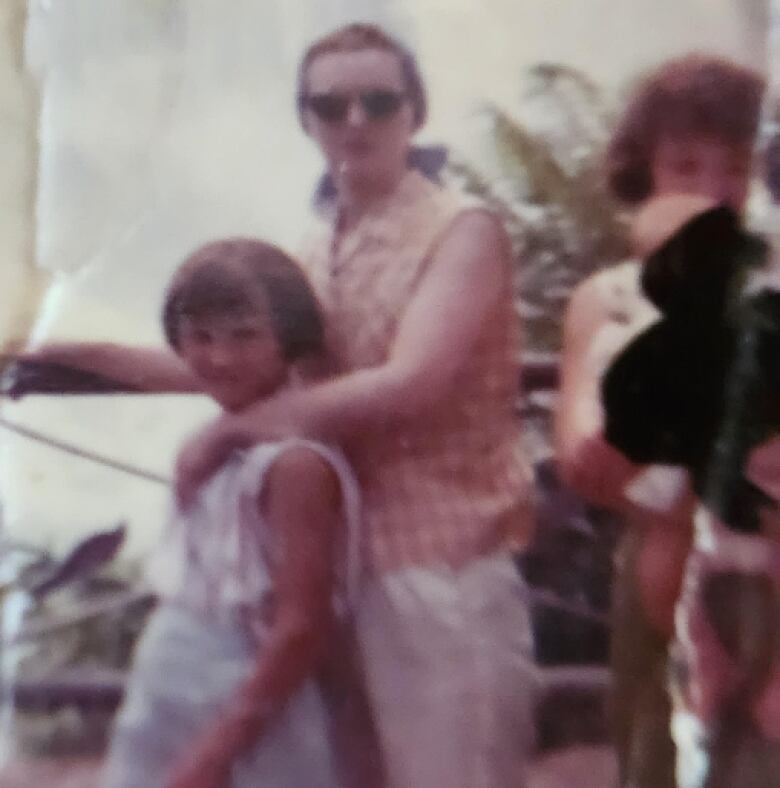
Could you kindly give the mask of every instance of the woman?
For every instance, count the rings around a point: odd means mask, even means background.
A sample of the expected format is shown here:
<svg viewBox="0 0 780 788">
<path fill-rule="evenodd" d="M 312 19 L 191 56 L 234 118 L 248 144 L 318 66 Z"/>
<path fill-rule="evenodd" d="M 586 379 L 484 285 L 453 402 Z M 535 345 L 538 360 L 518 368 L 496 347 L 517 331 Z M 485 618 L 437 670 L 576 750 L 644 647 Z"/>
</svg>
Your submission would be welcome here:
<svg viewBox="0 0 780 788">
<path fill-rule="evenodd" d="M 602 372 L 631 339 L 659 317 L 639 288 L 641 262 L 634 260 L 598 273 L 581 284 L 571 298 L 565 319 L 561 393 L 556 423 L 559 462 L 563 478 L 590 501 L 625 513 L 631 525 L 623 546 L 614 597 L 615 622 L 612 651 L 615 675 L 614 714 L 622 784 L 659 788 L 675 786 L 675 752 L 670 733 L 670 705 L 666 687 L 667 652 L 684 566 L 691 547 L 693 498 L 681 474 L 644 474 L 603 439 L 599 385 Z M 751 163 L 764 85 L 759 75 L 719 58 L 691 55 L 664 64 L 638 85 L 614 133 L 607 155 L 609 183 L 617 198 L 638 209 L 634 222 L 634 245 L 641 258 L 687 218 L 713 204 L 726 204 L 741 213 L 747 196 Z"/>
<path fill-rule="evenodd" d="M 527 600 L 510 552 L 530 540 L 529 471 L 521 451 L 514 407 L 518 377 L 518 328 L 512 303 L 509 243 L 496 217 L 427 181 L 407 165 L 413 137 L 426 118 L 425 90 L 412 54 L 376 26 L 355 24 L 342 28 L 311 45 L 299 71 L 298 106 L 302 127 L 322 152 L 336 197 L 326 209 L 322 229 L 303 261 L 324 307 L 331 350 L 341 373 L 331 380 L 282 394 L 265 403 L 218 419 L 183 450 L 178 463 L 178 491 L 184 506 L 231 450 L 264 439 L 300 434 L 336 441 L 347 447 L 362 486 L 367 554 L 357 629 L 389 783 L 392 788 L 516 788 L 522 784 L 525 755 L 532 737 L 532 648 Z M 94 346 L 53 351 L 54 357 L 137 382 L 152 390 L 193 387 L 183 369 L 157 352 Z"/>
</svg>

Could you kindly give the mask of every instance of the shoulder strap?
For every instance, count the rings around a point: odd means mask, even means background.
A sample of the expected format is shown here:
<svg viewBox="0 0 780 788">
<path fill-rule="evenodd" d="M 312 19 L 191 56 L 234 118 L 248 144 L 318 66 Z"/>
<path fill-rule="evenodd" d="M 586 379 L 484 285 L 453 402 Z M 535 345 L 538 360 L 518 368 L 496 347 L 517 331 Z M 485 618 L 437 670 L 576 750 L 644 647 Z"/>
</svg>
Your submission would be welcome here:
<svg viewBox="0 0 780 788">
<path fill-rule="evenodd" d="M 284 452 L 294 448 L 306 448 L 318 454 L 332 467 L 339 480 L 341 489 L 345 522 L 345 575 L 344 580 L 348 606 L 352 610 L 356 601 L 362 568 L 360 535 L 361 515 L 361 507 L 359 487 L 353 472 L 342 452 L 319 442 L 300 438 L 291 438 L 278 443 L 260 444 L 248 452 L 241 469 L 240 489 L 243 494 L 251 495 L 256 501 L 262 490 L 268 470 L 276 459 Z"/>
</svg>

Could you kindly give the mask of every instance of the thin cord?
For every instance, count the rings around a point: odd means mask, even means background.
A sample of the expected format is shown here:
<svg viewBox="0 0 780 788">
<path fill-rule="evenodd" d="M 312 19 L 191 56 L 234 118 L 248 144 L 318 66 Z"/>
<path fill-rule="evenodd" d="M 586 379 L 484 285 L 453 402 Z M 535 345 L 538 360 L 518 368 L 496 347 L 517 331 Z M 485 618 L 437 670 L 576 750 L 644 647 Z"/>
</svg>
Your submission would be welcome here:
<svg viewBox="0 0 780 788">
<path fill-rule="evenodd" d="M 123 462 L 101 454 L 87 450 L 66 442 L 52 438 L 42 433 L 9 420 L 0 416 L 0 427 L 34 441 L 63 452 L 113 469 L 138 478 L 168 486 L 172 480 L 166 477 L 131 464 Z"/>
</svg>

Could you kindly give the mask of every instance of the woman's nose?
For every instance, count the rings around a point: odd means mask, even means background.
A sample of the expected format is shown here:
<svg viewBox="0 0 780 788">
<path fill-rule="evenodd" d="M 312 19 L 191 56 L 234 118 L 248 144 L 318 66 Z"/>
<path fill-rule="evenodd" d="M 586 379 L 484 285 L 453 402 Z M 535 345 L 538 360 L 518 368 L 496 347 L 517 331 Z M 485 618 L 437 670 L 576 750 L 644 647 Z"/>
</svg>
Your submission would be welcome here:
<svg viewBox="0 0 780 788">
<path fill-rule="evenodd" d="M 366 122 L 366 114 L 358 98 L 353 98 L 349 104 L 346 119 L 349 126 L 359 126 Z"/>
</svg>

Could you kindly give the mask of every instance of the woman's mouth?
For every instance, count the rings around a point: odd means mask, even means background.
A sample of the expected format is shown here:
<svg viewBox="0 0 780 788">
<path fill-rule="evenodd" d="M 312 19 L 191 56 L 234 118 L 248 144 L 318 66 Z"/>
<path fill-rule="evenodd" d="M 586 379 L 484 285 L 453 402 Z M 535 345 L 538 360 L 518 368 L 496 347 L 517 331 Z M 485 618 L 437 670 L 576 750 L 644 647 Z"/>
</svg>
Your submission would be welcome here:
<svg viewBox="0 0 780 788">
<path fill-rule="evenodd" d="M 353 156 L 364 156 L 371 152 L 373 147 L 370 142 L 364 139 L 357 139 L 353 140 L 348 140 L 344 146 L 345 152 Z"/>
</svg>

